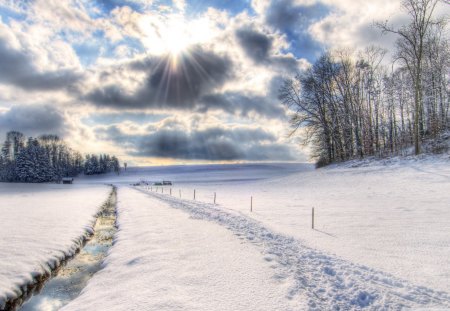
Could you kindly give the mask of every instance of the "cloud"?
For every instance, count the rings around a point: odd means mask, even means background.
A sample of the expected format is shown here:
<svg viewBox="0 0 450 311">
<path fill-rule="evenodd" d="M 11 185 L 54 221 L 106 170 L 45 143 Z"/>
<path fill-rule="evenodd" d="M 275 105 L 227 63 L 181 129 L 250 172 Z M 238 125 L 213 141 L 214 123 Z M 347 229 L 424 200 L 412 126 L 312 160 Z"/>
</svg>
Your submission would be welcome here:
<svg viewBox="0 0 450 311">
<path fill-rule="evenodd" d="M 407 24 L 409 19 L 408 15 L 402 8 L 401 1 L 381 0 L 374 1 L 356 0 L 321 0 L 332 9 L 329 15 L 314 21 L 309 28 L 309 33 L 317 40 L 326 46 L 332 48 L 355 48 L 363 50 L 367 46 L 375 44 L 392 52 L 395 50 L 395 35 L 382 36 L 381 31 L 374 26 L 374 22 L 390 20 L 388 21 L 396 27 Z M 436 8 L 435 16 L 450 14 L 450 6 L 441 1 Z"/>
<path fill-rule="evenodd" d="M 308 24 L 325 16 L 329 13 L 328 7 L 322 3 L 318 2 L 301 2 L 293 0 L 278 0 L 276 1 L 272 1 L 265 11 L 265 21 L 270 25 L 281 31 L 286 32 L 299 30 L 303 30 Z"/>
<path fill-rule="evenodd" d="M 206 112 L 210 110 L 216 110 L 220 109 L 234 115 L 239 112 L 240 116 L 246 117 L 251 113 L 270 118 L 279 118 L 284 116 L 285 112 L 279 100 L 271 96 L 263 96 L 238 92 L 227 92 L 223 93 L 216 93 L 207 95 L 201 98 L 198 110 L 200 112 Z"/>
<path fill-rule="evenodd" d="M 97 134 L 102 138 L 109 138 L 117 143 L 124 144 L 130 149 L 129 153 L 135 156 L 147 157 L 166 158 L 185 160 L 202 160 L 221 161 L 230 160 L 267 161 L 279 160 L 280 161 L 297 159 L 292 149 L 288 146 L 277 142 L 277 138 L 272 134 L 260 128 L 242 127 L 233 127 L 227 128 L 216 126 L 203 129 L 196 129 L 188 131 L 173 127 L 163 128 L 147 134 L 125 134 L 118 126 L 111 126 L 104 129 L 97 130 Z"/>
<path fill-rule="evenodd" d="M 307 31 L 310 25 L 328 15 L 330 11 L 328 6 L 320 2 L 315 1 L 276 0 L 278 1 L 271 1 L 260 8 L 259 10 L 263 15 L 264 20 L 267 25 L 284 34 L 287 36 L 290 44 L 290 50 L 294 51 L 296 55 L 307 59 L 310 61 L 314 60 L 323 49 L 322 43 L 318 41 Z"/>
<path fill-rule="evenodd" d="M 189 1 L 166 1 L 173 9 L 162 8 L 160 1 L 151 3 L 143 0 L 102 0 L 90 1 L 68 0 L 60 3 L 56 0 L 35 0 L 27 4 L 20 19 L 9 18 L 0 23 L 0 89 L 5 90 L 0 110 L 1 131 L 16 129 L 30 135 L 52 132 L 60 135 L 65 134 L 84 151 L 107 147 L 136 158 L 148 157 L 220 161 L 227 160 L 269 161 L 296 159 L 294 148 L 280 139 L 286 120 L 286 109 L 278 102 L 276 83 L 281 76 L 294 74 L 305 65 L 306 59 L 300 59 L 289 48 L 290 38 L 264 16 L 255 15 L 247 3 L 238 7 L 234 4 L 207 3 L 213 7 L 197 13 L 195 21 L 191 15 L 193 7 Z M 167 55 L 179 43 L 181 52 L 190 46 L 189 53 L 181 53 L 177 58 Z M 232 12 L 227 8 L 232 6 L 237 10 Z M 35 106 L 21 105 L 35 102 Z"/>
<path fill-rule="evenodd" d="M 30 17 L 39 23 L 43 23 L 47 24 L 54 29 L 58 31 L 63 29 L 72 31 L 78 33 L 83 33 L 89 36 L 92 31 L 96 29 L 95 20 L 90 17 L 88 8 L 84 1 L 70 0 L 66 0 L 62 1 L 58 0 L 36 0 L 28 3 L 30 4 Z"/>
<path fill-rule="evenodd" d="M 25 51 L 19 49 L 13 48 L 6 38 L 0 35 L 0 83 L 12 85 L 27 90 L 40 90 L 45 91 L 63 89 L 71 86 L 81 79 L 81 75 L 80 74 L 68 69 L 64 69 L 51 71 L 40 71 L 33 65 L 33 57 Z"/>
<path fill-rule="evenodd" d="M 266 35 L 258 31 L 254 30 L 250 28 L 241 28 L 236 31 L 236 35 L 241 46 L 245 51 L 249 57 L 258 62 L 264 61 L 268 59 L 271 48 L 272 50 L 273 39 Z"/>
<path fill-rule="evenodd" d="M 232 67 L 232 62 L 227 56 L 219 55 L 201 48 L 197 47 L 175 59 L 169 56 L 157 57 L 152 57 L 143 61 L 133 62 L 129 65 L 130 70 L 145 72 L 146 78 L 136 91 L 130 92 L 116 84 L 94 89 L 82 98 L 98 106 L 105 107 L 112 107 L 121 109 L 170 108 L 188 109 L 192 108 L 200 97 L 211 92 L 216 88 L 221 86 L 225 81 L 231 77 Z"/>
<path fill-rule="evenodd" d="M 245 53 L 256 65 L 265 66 L 276 72 L 282 72 L 290 74 L 295 74 L 303 67 L 305 62 L 296 58 L 292 53 L 282 53 L 282 51 L 285 47 L 284 38 L 280 38 L 280 34 L 271 34 L 258 30 L 255 25 L 246 25 L 237 29 L 235 33 L 239 46 L 243 49 Z"/>
<path fill-rule="evenodd" d="M 18 131 L 30 136 L 36 136 L 42 134 L 55 134 L 63 136 L 67 132 L 65 127 L 66 125 L 66 121 L 64 115 L 57 108 L 47 105 L 23 105 L 21 106 L 14 106 L 7 110 L 0 113 L 0 133 L 4 134 L 9 131 L 14 130 Z"/>
</svg>

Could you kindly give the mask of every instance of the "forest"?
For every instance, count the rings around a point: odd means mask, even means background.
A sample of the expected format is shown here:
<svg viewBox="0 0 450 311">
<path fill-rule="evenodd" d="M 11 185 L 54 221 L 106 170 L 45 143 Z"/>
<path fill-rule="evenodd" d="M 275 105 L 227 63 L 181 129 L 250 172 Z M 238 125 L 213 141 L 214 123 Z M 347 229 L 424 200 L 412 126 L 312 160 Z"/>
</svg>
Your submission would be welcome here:
<svg viewBox="0 0 450 311">
<path fill-rule="evenodd" d="M 81 173 L 88 175 L 101 174 L 111 172 L 119 173 L 120 169 L 119 161 L 116 156 L 104 155 L 88 155 L 84 158 L 80 153 L 69 148 L 65 142 L 56 135 L 42 135 L 37 138 L 29 137 L 27 140 L 22 133 L 15 131 L 11 131 L 6 134 L 6 139 L 2 146 L 0 156 L 0 181 L 5 182 L 28 182 L 32 183 L 45 182 L 60 182 L 63 177 L 74 177 Z"/>
<path fill-rule="evenodd" d="M 323 53 L 309 69 L 285 81 L 279 92 L 280 99 L 292 112 L 291 121 L 292 133 L 300 132 L 305 144 L 311 144 L 313 150 L 312 155 L 320 166 L 339 161 L 370 156 L 382 157 L 396 155 L 419 154 L 425 151 L 437 153 L 445 152 L 449 145 L 442 142 L 442 137 L 449 128 L 450 86 L 450 43 L 446 21 L 446 17 L 434 17 L 439 0 L 405 0 L 402 5 L 409 18 L 408 23 L 400 26 L 393 26 L 389 21 L 374 24 L 382 34 L 393 34 L 396 38 L 395 51 L 391 51 L 392 60 L 386 60 L 387 51 L 375 46 L 369 47 L 362 51 L 338 50 L 329 50 Z"/>
</svg>

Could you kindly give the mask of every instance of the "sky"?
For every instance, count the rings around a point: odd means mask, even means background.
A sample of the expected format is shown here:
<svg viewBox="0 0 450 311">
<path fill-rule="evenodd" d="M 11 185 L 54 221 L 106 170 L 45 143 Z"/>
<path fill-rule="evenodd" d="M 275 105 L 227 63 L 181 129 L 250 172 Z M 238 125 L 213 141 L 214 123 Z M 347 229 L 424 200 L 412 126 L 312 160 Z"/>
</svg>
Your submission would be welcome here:
<svg viewBox="0 0 450 311">
<path fill-rule="evenodd" d="M 394 38 L 383 36 L 372 24 L 378 20 L 401 20 L 400 2 L 391 0 L 210 0 L 0 0 L 0 140 L 8 130 L 17 130 L 34 137 L 47 133 L 57 134 L 66 140 L 71 147 L 84 153 L 111 153 L 130 165 L 145 165 L 271 161 L 308 161 L 308 148 L 300 145 L 298 137 L 289 137 L 289 110 L 280 103 L 277 94 L 282 82 L 308 67 L 325 50 L 331 48 L 361 49 L 372 44 L 392 49 Z"/>
</svg>

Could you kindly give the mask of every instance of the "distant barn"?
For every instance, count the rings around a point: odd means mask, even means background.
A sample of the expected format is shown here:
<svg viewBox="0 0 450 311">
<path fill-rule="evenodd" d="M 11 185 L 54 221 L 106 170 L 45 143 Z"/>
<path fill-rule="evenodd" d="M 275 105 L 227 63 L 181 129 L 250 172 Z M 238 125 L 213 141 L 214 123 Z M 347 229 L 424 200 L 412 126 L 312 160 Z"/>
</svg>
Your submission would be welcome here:
<svg viewBox="0 0 450 311">
<path fill-rule="evenodd" d="M 163 181 L 162 184 L 165 185 L 172 185 L 172 182 L 170 181 Z"/>
<path fill-rule="evenodd" d="M 70 177 L 65 177 L 63 178 L 62 179 L 62 183 L 65 184 L 72 184 L 74 179 Z"/>
</svg>

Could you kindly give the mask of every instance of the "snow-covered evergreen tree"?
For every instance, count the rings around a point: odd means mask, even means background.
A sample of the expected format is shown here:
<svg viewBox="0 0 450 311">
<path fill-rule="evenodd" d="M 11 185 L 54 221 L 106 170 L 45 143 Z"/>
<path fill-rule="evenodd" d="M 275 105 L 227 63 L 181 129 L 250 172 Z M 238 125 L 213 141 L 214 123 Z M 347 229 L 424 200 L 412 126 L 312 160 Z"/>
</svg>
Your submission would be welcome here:
<svg viewBox="0 0 450 311">
<path fill-rule="evenodd" d="M 55 177 L 54 171 L 50 164 L 50 162 L 45 150 L 46 149 L 39 145 L 39 141 L 30 137 L 25 148 L 19 153 L 16 159 L 16 165 L 15 172 L 16 170 L 17 181 L 22 182 L 46 182 L 53 181 Z"/>
<path fill-rule="evenodd" d="M 106 154 L 98 155 L 87 155 L 85 161 L 80 153 L 73 150 L 67 146 L 65 142 L 55 135 L 42 135 L 37 139 L 30 137 L 26 143 L 22 133 L 15 131 L 7 132 L 6 140 L 0 149 L 0 181 L 15 182 L 40 182 L 59 181 L 64 177 L 68 177 L 75 176 L 84 171 L 85 175 L 101 174 L 114 171 L 118 172 L 120 168 L 119 163 L 117 158 Z"/>
</svg>

